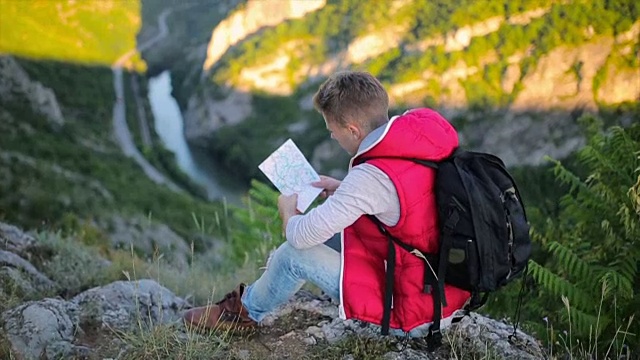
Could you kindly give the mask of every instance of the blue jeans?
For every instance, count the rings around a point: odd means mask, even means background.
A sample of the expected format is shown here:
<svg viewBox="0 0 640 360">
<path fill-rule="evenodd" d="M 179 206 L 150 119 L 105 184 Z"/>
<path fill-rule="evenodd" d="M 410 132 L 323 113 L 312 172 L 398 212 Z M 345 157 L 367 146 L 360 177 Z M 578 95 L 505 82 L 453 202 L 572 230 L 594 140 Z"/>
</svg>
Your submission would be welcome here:
<svg viewBox="0 0 640 360">
<path fill-rule="evenodd" d="M 247 310 L 250 318 L 257 322 L 262 321 L 264 317 L 279 306 L 287 302 L 303 285 L 306 281 L 310 281 L 321 289 L 333 299 L 339 300 L 341 256 L 339 252 L 340 241 L 338 236 L 331 239 L 324 244 L 301 250 L 295 249 L 287 242 L 281 244 L 268 261 L 266 270 L 258 280 L 246 288 L 242 298 L 242 303 Z M 423 337 L 427 335 L 431 322 L 419 326 L 411 330 L 408 335 L 412 337 Z M 401 336 L 407 335 L 403 330 L 391 328 L 390 335 Z M 449 326 L 452 319 L 459 315 L 455 315 L 446 319 L 442 319 L 441 328 Z"/>
<path fill-rule="evenodd" d="M 259 322 L 269 313 L 289 300 L 303 285 L 306 281 L 310 281 L 321 289 L 333 299 L 339 300 L 340 267 L 341 255 L 335 249 L 323 244 L 302 250 L 295 249 L 288 242 L 284 242 L 269 259 L 265 271 L 258 280 L 246 288 L 242 298 L 242 303 L 247 310 L 250 318 Z"/>
</svg>

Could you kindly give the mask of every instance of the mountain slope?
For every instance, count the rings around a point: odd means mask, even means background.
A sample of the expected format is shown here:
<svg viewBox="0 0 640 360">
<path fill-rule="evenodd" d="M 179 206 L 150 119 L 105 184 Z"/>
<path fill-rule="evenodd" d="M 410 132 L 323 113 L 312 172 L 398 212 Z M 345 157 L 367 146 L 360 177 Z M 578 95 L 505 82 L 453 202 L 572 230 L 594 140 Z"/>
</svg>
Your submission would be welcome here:
<svg viewBox="0 0 640 360">
<path fill-rule="evenodd" d="M 11 54 L 24 57 L 90 64 L 110 65 L 121 55 L 135 47 L 135 35 L 141 25 L 139 1 L 77 1 L 63 2 L 35 1 L 4 1 L 0 2 L 0 33 L 0 53 Z M 145 66 L 138 55 L 132 58 L 127 67 L 143 70 Z"/>
<path fill-rule="evenodd" d="M 113 131 L 113 112 L 118 111 L 126 121 L 119 125 L 132 129 L 136 141 L 141 131 L 138 123 L 144 123 L 135 107 L 134 95 L 149 115 L 149 105 L 138 88 L 135 95 L 131 79 L 134 75 L 145 92 L 146 80 L 124 70 L 120 74 L 124 79 L 116 97 L 111 67 L 115 62 L 126 67 L 145 69 L 136 48 L 136 35 L 141 25 L 141 5 L 139 1 L 107 1 L 59 2 L 37 1 L 2 1 L 0 21 L 0 52 L 8 54 L 0 57 L 0 117 L 0 168 L 4 175 L 0 183 L 0 217 L 22 226 L 40 226 L 58 228 L 71 232 L 87 228 L 98 229 L 102 219 L 121 215 L 132 218 L 149 217 L 148 223 L 164 222 L 180 235 L 191 239 L 202 234 L 202 229 L 196 231 L 192 215 L 215 217 L 217 212 L 222 213 L 221 204 L 204 202 L 187 193 L 177 194 L 149 180 L 137 165 L 121 151 Z M 172 154 L 164 149 L 153 129 L 147 129 L 151 143 L 136 143 L 137 149 L 146 161 L 162 172 L 159 177 L 169 177 L 191 193 L 199 192 L 178 168 Z M 161 9 L 153 20 L 157 27 L 159 14 L 167 9 Z M 119 106 L 113 107 L 117 97 Z"/>
<path fill-rule="evenodd" d="M 462 133 L 465 146 L 498 153 L 511 165 L 541 163 L 543 155 L 565 157 L 583 144 L 576 118 L 583 111 L 600 111 L 626 102 L 637 103 L 640 91 L 640 80 L 638 56 L 640 27 L 638 6 L 633 1 L 625 0 L 606 2 L 568 1 L 508 1 L 487 3 L 468 1 L 453 4 L 446 1 L 398 1 L 386 3 L 342 0 L 330 2 L 298 19 L 290 19 L 273 26 L 266 22 L 257 31 L 254 25 L 237 31 L 245 37 L 235 45 L 210 42 L 220 56 L 192 61 L 174 69 L 181 74 L 207 63 L 200 77 L 174 77 L 186 90 L 176 92 L 185 117 L 185 133 L 191 143 L 207 147 L 230 168 L 247 177 L 259 176 L 255 166 L 287 137 L 293 137 L 320 170 L 327 172 L 346 163 L 346 157 L 336 159 L 337 147 L 325 142 L 322 120 L 311 108 L 310 97 L 323 79 L 333 72 L 346 68 L 367 70 L 381 78 L 391 93 L 395 114 L 413 106 L 434 106 L 445 114 Z M 241 5 L 228 16 L 242 13 L 246 23 L 254 24 L 270 15 Z M 280 9 L 270 11 L 286 11 L 289 2 L 283 1 Z M 260 131 L 268 123 L 269 134 Z M 212 34 L 225 25 L 218 23 Z M 614 121 L 627 121 L 624 116 Z"/>
</svg>

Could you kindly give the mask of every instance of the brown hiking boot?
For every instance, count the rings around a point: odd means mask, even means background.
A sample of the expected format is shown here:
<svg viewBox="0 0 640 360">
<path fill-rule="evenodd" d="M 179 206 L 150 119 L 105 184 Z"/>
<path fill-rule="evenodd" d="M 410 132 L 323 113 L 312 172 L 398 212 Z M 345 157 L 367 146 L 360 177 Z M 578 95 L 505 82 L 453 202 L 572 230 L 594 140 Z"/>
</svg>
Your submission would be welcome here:
<svg viewBox="0 0 640 360">
<path fill-rule="evenodd" d="M 258 324 L 248 317 L 248 313 L 242 304 L 241 297 L 245 289 L 246 284 L 240 284 L 239 286 L 214 305 L 199 307 L 188 310 L 183 316 L 184 321 L 186 326 L 201 330 L 210 330 L 214 329 L 225 330 L 235 329 L 242 330 L 247 330 L 252 329 Z"/>
</svg>

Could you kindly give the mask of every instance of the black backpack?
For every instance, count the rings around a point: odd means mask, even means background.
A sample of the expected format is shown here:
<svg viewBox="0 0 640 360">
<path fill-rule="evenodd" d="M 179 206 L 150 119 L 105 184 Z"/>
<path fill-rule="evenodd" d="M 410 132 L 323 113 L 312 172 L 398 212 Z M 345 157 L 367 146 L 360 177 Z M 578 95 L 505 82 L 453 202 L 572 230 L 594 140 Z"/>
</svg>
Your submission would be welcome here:
<svg viewBox="0 0 640 360">
<path fill-rule="evenodd" d="M 444 283 L 472 292 L 471 300 L 465 310 L 473 311 L 485 304 L 489 294 L 504 286 L 526 271 L 531 249 L 529 226 L 521 197 L 514 181 L 501 160 L 493 155 L 456 149 L 450 157 L 438 162 L 415 159 L 408 160 L 436 169 L 435 189 L 440 233 L 439 254 L 427 254 L 404 243 L 390 234 L 379 220 L 373 216 L 368 216 L 389 239 L 382 333 L 388 335 L 393 287 L 393 277 L 395 266 L 395 248 L 394 243 L 425 261 L 424 291 L 434 296 L 434 316 L 427 340 L 431 347 L 439 345 L 441 340 L 440 328 L 441 306 L 447 306 L 444 294 Z"/>
</svg>

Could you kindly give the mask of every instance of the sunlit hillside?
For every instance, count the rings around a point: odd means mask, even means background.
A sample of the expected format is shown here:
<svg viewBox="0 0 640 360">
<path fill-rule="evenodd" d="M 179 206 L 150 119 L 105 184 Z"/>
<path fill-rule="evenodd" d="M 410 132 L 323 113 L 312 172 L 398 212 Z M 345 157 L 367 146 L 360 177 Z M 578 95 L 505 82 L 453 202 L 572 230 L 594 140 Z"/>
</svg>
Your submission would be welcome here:
<svg viewBox="0 0 640 360">
<path fill-rule="evenodd" d="M 58 60 L 67 62 L 109 65 L 115 62 L 119 57 L 136 47 L 136 35 L 141 25 L 140 12 L 140 2 L 135 0 L 66 1 L 58 0 L 0 0 L 0 53 L 9 54 L 37 59 Z M 132 57 L 127 65 L 140 69 L 145 68 L 138 54 Z"/>
<path fill-rule="evenodd" d="M 257 165 L 287 137 L 291 137 L 323 172 L 344 168 L 348 160 L 326 136 L 325 124 L 313 108 L 311 98 L 319 84 L 332 73 L 346 69 L 366 70 L 378 77 L 389 91 L 394 115 L 407 108 L 426 106 L 441 110 L 463 134 L 464 146 L 497 153 L 509 164 L 541 164 L 545 155 L 563 158 L 583 144 L 575 115 L 584 111 L 605 112 L 612 108 L 633 108 L 638 100 L 640 11 L 636 1 L 539 0 L 463 1 L 434 0 L 374 1 L 344 0 L 306 2 L 291 0 L 276 2 L 251 2 L 239 5 L 213 29 L 205 58 L 198 49 L 181 47 L 189 38 L 176 41 L 174 53 L 181 52 L 184 64 L 173 66 L 174 94 L 185 113 L 185 137 L 195 145 L 206 147 L 230 169 L 247 179 L 259 175 Z M 274 25 L 271 20 L 279 16 L 286 19 Z M 526 134 L 526 143 L 513 133 Z M 610 122 L 622 121 L 616 115 Z M 559 129 L 553 136 L 548 129 Z M 269 132 L 262 131 L 266 121 Z"/>
</svg>

